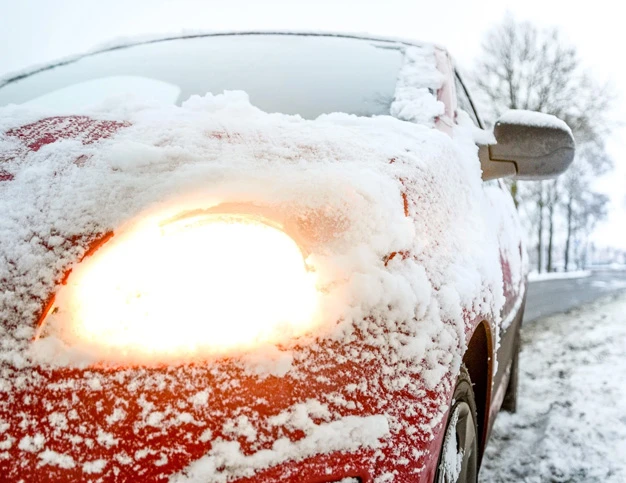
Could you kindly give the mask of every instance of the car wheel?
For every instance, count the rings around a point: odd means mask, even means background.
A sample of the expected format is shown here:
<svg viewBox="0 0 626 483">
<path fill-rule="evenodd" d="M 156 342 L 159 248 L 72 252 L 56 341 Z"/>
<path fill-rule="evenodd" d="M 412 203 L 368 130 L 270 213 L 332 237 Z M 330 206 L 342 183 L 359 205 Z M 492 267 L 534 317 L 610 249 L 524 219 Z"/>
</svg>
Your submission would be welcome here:
<svg viewBox="0 0 626 483">
<path fill-rule="evenodd" d="M 440 454 L 434 481 L 438 483 L 476 483 L 478 474 L 478 439 L 476 406 L 473 389 L 470 377 L 466 367 L 462 365 L 452 400 L 452 406 L 449 412 L 444 438 Z"/>
<path fill-rule="evenodd" d="M 521 342 L 520 334 L 518 329 L 515 341 L 514 351 L 512 359 L 509 380 L 501 408 L 506 411 L 512 413 L 516 413 L 517 403 L 518 382 L 519 376 L 519 354 Z"/>
</svg>

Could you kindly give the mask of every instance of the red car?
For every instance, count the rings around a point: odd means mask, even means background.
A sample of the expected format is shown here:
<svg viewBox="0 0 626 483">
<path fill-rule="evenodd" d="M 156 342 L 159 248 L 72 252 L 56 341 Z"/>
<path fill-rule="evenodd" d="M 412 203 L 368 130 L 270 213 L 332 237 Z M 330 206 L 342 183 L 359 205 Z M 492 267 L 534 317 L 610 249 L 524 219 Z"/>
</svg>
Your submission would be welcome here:
<svg viewBox="0 0 626 483">
<path fill-rule="evenodd" d="M 510 110 L 487 132 L 445 49 L 427 44 L 346 35 L 242 33 L 169 38 L 113 47 L 0 80 L 0 472 L 3 481 L 391 482 L 476 481 L 481 457 L 498 410 L 515 410 L 519 330 L 525 302 L 526 256 L 512 199 L 498 177 L 547 178 L 563 173 L 574 157 L 574 140 L 566 124 L 549 115 Z"/>
</svg>

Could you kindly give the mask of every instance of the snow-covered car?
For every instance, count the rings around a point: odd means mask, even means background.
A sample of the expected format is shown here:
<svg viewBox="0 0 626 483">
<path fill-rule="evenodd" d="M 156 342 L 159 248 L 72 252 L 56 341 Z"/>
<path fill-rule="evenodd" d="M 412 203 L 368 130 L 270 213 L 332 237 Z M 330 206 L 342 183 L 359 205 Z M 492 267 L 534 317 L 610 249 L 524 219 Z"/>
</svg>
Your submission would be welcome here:
<svg viewBox="0 0 626 483">
<path fill-rule="evenodd" d="M 564 172 L 574 156 L 574 140 L 566 124 L 548 115 L 510 110 L 496 123 L 493 132 L 486 131 L 445 49 L 428 44 L 344 35 L 277 33 L 191 35 L 119 45 L 0 80 L 0 416 L 0 473 L 4 481 L 382 482 L 476 481 L 481 456 L 498 410 L 515 408 L 518 336 L 525 301 L 526 257 L 513 200 L 498 177 L 545 178 Z"/>
</svg>

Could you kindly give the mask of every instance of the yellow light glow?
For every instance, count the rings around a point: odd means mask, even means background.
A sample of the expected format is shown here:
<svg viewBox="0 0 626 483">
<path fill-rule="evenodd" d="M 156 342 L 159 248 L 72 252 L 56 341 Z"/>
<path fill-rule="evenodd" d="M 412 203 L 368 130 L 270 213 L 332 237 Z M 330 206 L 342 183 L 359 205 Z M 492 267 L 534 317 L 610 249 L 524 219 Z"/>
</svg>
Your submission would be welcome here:
<svg viewBox="0 0 626 483">
<path fill-rule="evenodd" d="M 115 237 L 77 267 L 57 295 L 54 313 L 48 317 L 49 331 L 56 330 L 70 344 L 80 344 L 117 351 L 124 356 L 140 355 L 157 356 L 191 356 L 249 348 L 265 342 L 280 342 L 313 329 L 317 299 L 314 275 L 308 271 L 298 245 L 284 232 L 258 219 L 226 215 L 199 215 L 162 223 L 151 219 Z"/>
</svg>

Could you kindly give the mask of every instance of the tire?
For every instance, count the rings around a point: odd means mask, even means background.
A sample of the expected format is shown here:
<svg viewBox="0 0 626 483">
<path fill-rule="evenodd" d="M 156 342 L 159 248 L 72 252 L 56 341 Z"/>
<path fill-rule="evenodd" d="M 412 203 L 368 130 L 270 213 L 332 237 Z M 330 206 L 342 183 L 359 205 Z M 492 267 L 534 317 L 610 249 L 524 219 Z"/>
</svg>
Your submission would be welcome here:
<svg viewBox="0 0 626 483">
<path fill-rule="evenodd" d="M 434 482 L 439 483 L 476 483 L 478 475 L 479 449 L 478 444 L 479 438 L 478 434 L 476 406 L 472 383 L 467 368 L 463 365 L 460 372 L 454 392 L 451 406 L 446 424 L 445 432 L 437 466 Z"/>
<path fill-rule="evenodd" d="M 518 329 L 515 340 L 514 353 L 512 359 L 510 374 L 506 392 L 502 404 L 501 409 L 511 413 L 515 413 L 517 408 L 518 380 L 519 382 L 519 354 L 521 342 L 520 334 Z"/>
</svg>

